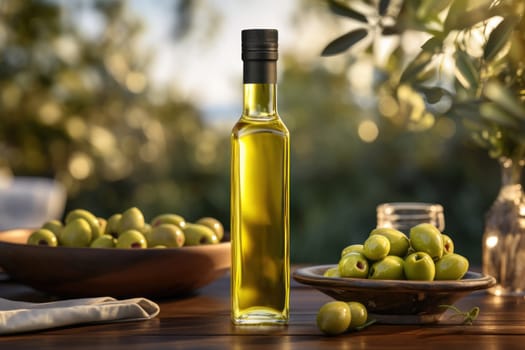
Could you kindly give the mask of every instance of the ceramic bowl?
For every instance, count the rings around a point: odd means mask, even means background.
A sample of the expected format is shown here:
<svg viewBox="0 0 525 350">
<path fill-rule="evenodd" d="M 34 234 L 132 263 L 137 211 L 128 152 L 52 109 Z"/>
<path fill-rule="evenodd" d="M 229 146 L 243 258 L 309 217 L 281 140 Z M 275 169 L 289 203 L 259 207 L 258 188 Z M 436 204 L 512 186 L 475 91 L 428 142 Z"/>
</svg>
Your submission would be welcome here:
<svg viewBox="0 0 525 350">
<path fill-rule="evenodd" d="M 297 281 L 315 288 L 337 300 L 348 301 L 359 301 L 365 305 L 370 315 L 378 321 L 383 323 L 404 324 L 438 323 L 441 315 L 447 310 L 439 305 L 451 305 L 459 299 L 474 291 L 486 289 L 493 286 L 497 283 L 493 277 L 470 271 L 461 280 L 447 281 L 437 281 L 377 280 L 349 278 L 324 277 L 323 273 L 328 269 L 337 265 L 322 265 L 296 269 L 292 277 Z"/>
<path fill-rule="evenodd" d="M 190 293 L 220 277 L 228 271 L 230 266 L 230 242 L 225 242 L 212 245 L 193 246 L 177 248 L 155 249 L 80 248 L 36 246 L 24 244 L 32 231 L 28 229 L 15 229 L 0 232 L 0 265 L 13 280 L 30 286 L 39 291 L 62 297 L 78 297 L 101 296 L 126 297 L 140 296 L 147 297 L 174 297 Z"/>
</svg>

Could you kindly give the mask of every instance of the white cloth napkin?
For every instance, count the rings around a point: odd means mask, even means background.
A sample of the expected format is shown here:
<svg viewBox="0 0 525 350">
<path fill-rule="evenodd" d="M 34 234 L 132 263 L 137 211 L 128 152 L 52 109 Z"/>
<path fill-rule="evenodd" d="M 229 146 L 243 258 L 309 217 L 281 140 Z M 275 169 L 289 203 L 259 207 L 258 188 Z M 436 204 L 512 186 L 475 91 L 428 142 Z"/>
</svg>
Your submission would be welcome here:
<svg viewBox="0 0 525 350">
<path fill-rule="evenodd" d="M 14 301 L 0 298 L 0 335 L 40 330 L 79 324 L 129 321 L 150 319 L 158 315 L 160 308 L 156 303 L 144 298 L 138 298 L 119 300 L 109 297 L 98 297 L 96 298 L 89 298 L 75 299 L 44 303 L 34 303 Z"/>
</svg>

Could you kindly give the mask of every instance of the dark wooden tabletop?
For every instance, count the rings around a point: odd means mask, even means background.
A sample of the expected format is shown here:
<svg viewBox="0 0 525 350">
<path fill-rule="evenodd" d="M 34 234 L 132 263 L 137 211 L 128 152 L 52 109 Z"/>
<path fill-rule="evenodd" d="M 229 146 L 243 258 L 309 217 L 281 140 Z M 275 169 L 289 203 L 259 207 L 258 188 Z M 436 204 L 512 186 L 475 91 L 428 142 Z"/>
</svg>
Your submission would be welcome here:
<svg viewBox="0 0 525 350">
<path fill-rule="evenodd" d="M 473 325 L 465 325 L 448 320 L 448 312 L 440 323 L 431 325 L 391 325 L 375 324 L 361 331 L 333 337 L 323 336 L 316 326 L 316 314 L 321 305 L 331 299 L 318 291 L 293 282 L 291 292 L 291 318 L 288 326 L 280 327 L 252 326 L 235 327 L 230 323 L 229 276 L 225 276 L 192 295 L 181 299 L 157 300 L 161 308 L 160 315 L 153 320 L 121 323 L 90 325 L 56 329 L 20 335 L 0 336 L 0 349 L 186 349 L 333 349 L 474 349 L 478 350 L 515 349 L 525 349 L 525 299 L 516 297 L 497 297 L 478 291 L 455 303 L 459 308 L 467 310 L 478 305 L 482 311 Z M 44 301 L 49 298 L 27 287 L 6 280 L 0 282 L 0 297 L 17 300 Z"/>
</svg>

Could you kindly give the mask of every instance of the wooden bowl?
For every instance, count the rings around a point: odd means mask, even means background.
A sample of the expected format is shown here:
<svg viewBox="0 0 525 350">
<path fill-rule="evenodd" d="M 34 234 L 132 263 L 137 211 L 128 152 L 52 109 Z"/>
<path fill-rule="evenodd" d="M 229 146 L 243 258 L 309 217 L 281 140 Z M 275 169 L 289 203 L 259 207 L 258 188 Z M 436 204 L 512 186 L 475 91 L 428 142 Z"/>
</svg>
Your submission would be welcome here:
<svg viewBox="0 0 525 350">
<path fill-rule="evenodd" d="M 353 278 L 324 277 L 323 273 L 328 269 L 337 265 L 322 265 L 297 269 L 292 276 L 296 281 L 313 287 L 337 300 L 348 301 L 358 301 L 365 305 L 370 315 L 378 321 L 383 323 L 402 324 L 438 323 L 440 316 L 447 310 L 439 305 L 451 305 L 462 297 L 474 291 L 486 289 L 495 285 L 496 281 L 493 277 L 469 271 L 462 280 L 448 281 L 438 281 L 376 280 Z"/>
<path fill-rule="evenodd" d="M 15 229 L 0 233 L 0 265 L 12 279 L 49 294 L 64 297 L 110 296 L 117 297 L 169 297 L 180 296 L 192 292 L 225 274 L 230 269 L 230 243 L 226 242 L 217 244 L 176 248 L 156 249 L 77 248 L 63 247 L 33 246 L 24 244 L 32 230 L 26 229 Z"/>
</svg>

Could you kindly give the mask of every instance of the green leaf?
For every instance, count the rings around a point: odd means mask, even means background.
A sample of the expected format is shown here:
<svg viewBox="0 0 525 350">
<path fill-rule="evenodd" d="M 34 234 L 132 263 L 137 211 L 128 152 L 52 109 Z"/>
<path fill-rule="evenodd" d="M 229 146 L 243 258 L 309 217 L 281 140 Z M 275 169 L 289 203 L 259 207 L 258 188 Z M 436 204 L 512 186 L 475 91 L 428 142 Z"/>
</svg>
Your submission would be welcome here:
<svg viewBox="0 0 525 350">
<path fill-rule="evenodd" d="M 413 81 L 417 79 L 417 77 L 431 61 L 433 55 L 426 51 L 421 51 L 414 59 L 414 60 L 410 62 L 401 75 L 400 80 L 401 83 Z"/>
<path fill-rule="evenodd" d="M 495 123 L 502 126 L 506 127 L 515 128 L 519 128 L 519 123 L 510 115 L 505 111 L 499 107 L 496 103 L 490 102 L 486 102 L 480 105 L 480 112 L 481 116 L 487 120 Z"/>
<path fill-rule="evenodd" d="M 468 0 L 454 0 L 451 6 L 448 14 L 445 20 L 444 27 L 445 34 L 453 30 L 461 30 L 470 28 L 478 23 L 489 19 L 499 14 L 498 10 L 494 8 L 490 8 L 485 4 L 479 6 L 471 10 L 467 11 L 468 7 Z"/>
<path fill-rule="evenodd" d="M 443 41 L 444 40 L 435 36 L 427 40 L 421 47 L 422 50 L 427 51 L 433 53 L 440 52 L 442 49 Z"/>
<path fill-rule="evenodd" d="M 451 4 L 452 0 L 427 0 L 426 2 L 427 4 L 426 9 L 428 14 L 438 13 L 445 9 L 446 8 Z"/>
<path fill-rule="evenodd" d="M 467 8 L 467 0 L 454 0 L 451 5 L 446 18 L 444 22 L 444 29 L 447 33 L 451 30 L 457 26 L 457 24 L 461 22 L 461 18 L 465 15 Z"/>
<path fill-rule="evenodd" d="M 449 112 L 453 118 L 464 119 L 469 120 L 474 123 L 479 123 L 480 117 L 480 103 L 477 101 L 458 103 L 453 104 Z"/>
<path fill-rule="evenodd" d="M 368 23 L 368 20 L 366 16 L 358 12 L 347 5 L 335 0 L 328 0 L 329 7 L 330 9 L 333 13 L 341 16 L 350 18 L 363 23 Z"/>
<path fill-rule="evenodd" d="M 460 83 L 465 89 L 469 89 L 473 91 L 477 90 L 478 86 L 478 72 L 470 56 L 465 52 L 457 48 L 455 55 L 456 64 L 455 71 L 455 75 L 457 79 Z"/>
<path fill-rule="evenodd" d="M 511 16 L 505 17 L 498 25 L 490 34 L 486 45 L 484 49 L 484 59 L 488 61 L 492 60 L 497 54 L 505 45 L 507 43 L 510 36 L 520 19 L 518 16 L 512 15 Z"/>
<path fill-rule="evenodd" d="M 495 102 L 504 109 L 515 117 L 525 121 L 525 107 L 523 106 L 509 89 L 499 82 L 495 80 L 490 80 L 486 85 L 483 91 L 484 95 L 489 99 Z"/>
<path fill-rule="evenodd" d="M 398 35 L 402 33 L 402 32 L 398 26 L 394 25 L 395 26 L 383 26 L 382 29 L 382 35 L 388 36 L 389 35 Z"/>
<path fill-rule="evenodd" d="M 378 11 L 381 16 L 384 16 L 387 12 L 390 2 L 390 0 L 380 0 L 378 6 Z"/>
<path fill-rule="evenodd" d="M 329 56 L 338 54 L 348 49 L 357 43 L 368 35 L 368 29 L 360 28 L 349 32 L 337 38 L 328 44 L 322 52 L 320 56 Z"/>
</svg>

